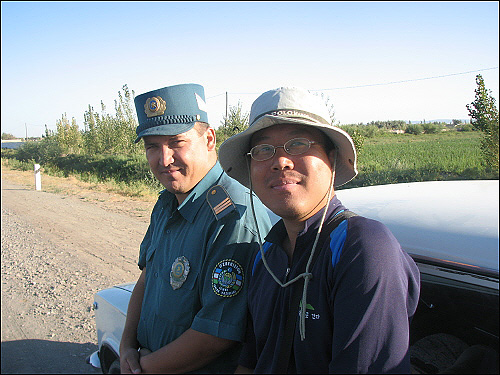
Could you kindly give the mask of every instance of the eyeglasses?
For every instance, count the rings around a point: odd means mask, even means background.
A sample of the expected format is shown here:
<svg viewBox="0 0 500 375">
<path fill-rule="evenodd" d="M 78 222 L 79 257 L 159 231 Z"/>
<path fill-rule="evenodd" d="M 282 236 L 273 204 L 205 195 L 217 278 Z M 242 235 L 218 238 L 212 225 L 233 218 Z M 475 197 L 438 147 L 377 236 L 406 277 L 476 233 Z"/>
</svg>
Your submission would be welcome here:
<svg viewBox="0 0 500 375">
<path fill-rule="evenodd" d="M 304 153 L 309 150 L 311 145 L 316 144 L 316 142 L 309 140 L 305 138 L 295 138 L 288 141 L 282 146 L 275 146 L 267 144 L 262 144 L 254 146 L 247 155 L 251 156 L 253 160 L 260 161 L 264 161 L 272 158 L 275 154 L 277 148 L 283 148 L 286 153 L 290 155 L 299 155 Z"/>
</svg>

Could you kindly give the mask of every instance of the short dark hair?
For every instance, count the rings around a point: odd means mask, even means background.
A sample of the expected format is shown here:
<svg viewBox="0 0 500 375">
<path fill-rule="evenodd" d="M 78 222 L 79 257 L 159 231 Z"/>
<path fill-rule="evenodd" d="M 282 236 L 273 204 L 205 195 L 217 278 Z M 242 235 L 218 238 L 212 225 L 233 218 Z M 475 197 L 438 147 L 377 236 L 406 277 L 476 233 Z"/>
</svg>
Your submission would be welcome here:
<svg viewBox="0 0 500 375">
<path fill-rule="evenodd" d="M 210 126 L 208 123 L 199 121 L 195 123 L 194 127 L 200 136 L 202 136 Z"/>
</svg>

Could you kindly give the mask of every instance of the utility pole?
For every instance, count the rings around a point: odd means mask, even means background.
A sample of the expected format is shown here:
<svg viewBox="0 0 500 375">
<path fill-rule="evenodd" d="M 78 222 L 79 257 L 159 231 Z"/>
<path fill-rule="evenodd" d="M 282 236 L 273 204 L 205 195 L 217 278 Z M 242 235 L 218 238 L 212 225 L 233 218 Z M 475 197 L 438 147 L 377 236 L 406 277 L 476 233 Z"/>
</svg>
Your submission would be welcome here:
<svg viewBox="0 0 500 375">
<path fill-rule="evenodd" d="M 28 139 L 28 135 L 27 126 L 25 122 L 25 126 L 26 136 L 25 141 L 29 140 Z"/>
<path fill-rule="evenodd" d="M 227 127 L 228 113 L 228 93 L 226 90 L 226 109 L 225 124 Z"/>
</svg>

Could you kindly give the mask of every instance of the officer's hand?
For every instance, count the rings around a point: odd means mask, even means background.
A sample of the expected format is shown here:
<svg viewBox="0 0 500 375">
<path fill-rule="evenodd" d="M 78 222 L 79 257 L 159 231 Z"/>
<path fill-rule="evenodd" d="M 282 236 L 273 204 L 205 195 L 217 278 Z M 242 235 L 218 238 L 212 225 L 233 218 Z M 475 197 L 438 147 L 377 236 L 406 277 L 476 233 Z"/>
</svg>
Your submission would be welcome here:
<svg viewBox="0 0 500 375">
<path fill-rule="evenodd" d="M 120 358 L 120 369 L 122 374 L 136 374 L 141 373 L 142 370 L 140 366 L 139 359 L 140 355 L 137 349 L 132 348 L 128 348 L 121 353 Z"/>
</svg>

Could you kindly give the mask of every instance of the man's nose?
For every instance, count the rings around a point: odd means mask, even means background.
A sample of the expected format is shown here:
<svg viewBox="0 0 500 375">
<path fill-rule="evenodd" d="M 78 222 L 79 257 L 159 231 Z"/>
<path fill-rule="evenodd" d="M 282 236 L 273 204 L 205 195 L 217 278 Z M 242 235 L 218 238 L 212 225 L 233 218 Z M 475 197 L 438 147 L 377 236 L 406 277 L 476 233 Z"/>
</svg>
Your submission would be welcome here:
<svg viewBox="0 0 500 375">
<path fill-rule="evenodd" d="M 173 152 L 169 147 L 165 146 L 163 146 L 161 152 L 160 163 L 165 167 L 173 163 Z"/>
<path fill-rule="evenodd" d="M 285 152 L 283 147 L 280 147 L 275 149 L 275 154 L 273 157 L 272 168 L 275 169 L 279 170 L 288 169 L 293 169 L 294 164 L 292 160 L 291 159 L 291 155 Z"/>
</svg>

